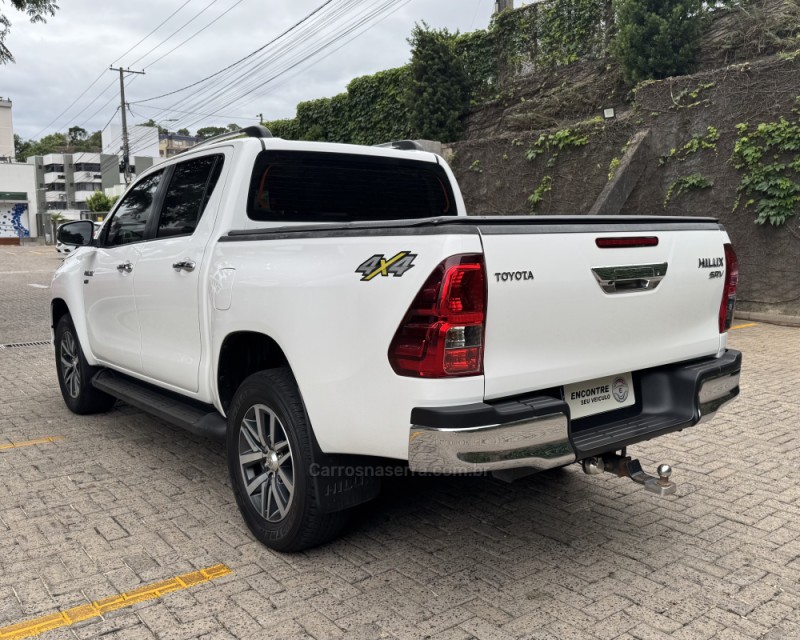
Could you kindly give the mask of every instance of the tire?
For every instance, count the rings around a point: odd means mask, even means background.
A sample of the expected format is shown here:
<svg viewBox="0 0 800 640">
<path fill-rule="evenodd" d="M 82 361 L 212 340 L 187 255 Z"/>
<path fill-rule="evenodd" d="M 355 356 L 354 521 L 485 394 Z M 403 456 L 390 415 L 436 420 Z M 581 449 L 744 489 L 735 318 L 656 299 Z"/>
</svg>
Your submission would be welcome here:
<svg viewBox="0 0 800 640">
<path fill-rule="evenodd" d="M 108 411 L 117 402 L 115 398 L 91 386 L 91 379 L 101 369 L 88 365 L 80 344 L 74 325 L 68 313 L 60 318 L 55 331 L 55 352 L 57 376 L 63 399 L 68 408 L 74 413 L 82 415 L 93 414 Z"/>
<path fill-rule="evenodd" d="M 279 551 L 298 551 L 319 545 L 335 537 L 347 522 L 347 512 L 323 513 L 310 471 L 314 462 L 311 429 L 294 377 L 287 368 L 259 372 L 248 377 L 237 390 L 228 412 L 227 455 L 230 477 L 238 507 L 249 529 L 257 539 L 269 548 Z"/>
</svg>

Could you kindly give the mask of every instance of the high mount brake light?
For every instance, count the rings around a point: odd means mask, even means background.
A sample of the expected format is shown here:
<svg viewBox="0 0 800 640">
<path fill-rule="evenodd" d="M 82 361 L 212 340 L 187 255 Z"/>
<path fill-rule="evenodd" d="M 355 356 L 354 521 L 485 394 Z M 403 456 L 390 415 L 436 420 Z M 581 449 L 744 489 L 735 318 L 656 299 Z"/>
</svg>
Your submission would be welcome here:
<svg viewBox="0 0 800 640">
<path fill-rule="evenodd" d="M 722 298 L 719 310 L 719 333 L 726 333 L 730 328 L 733 320 L 739 274 L 737 257 L 732 245 L 729 243 L 724 244 L 725 264 L 725 279 Z"/>
<path fill-rule="evenodd" d="M 660 243 L 658 237 L 652 236 L 646 236 L 644 237 L 612 237 L 596 238 L 595 242 L 598 248 L 626 248 L 649 247 L 656 246 Z"/>
<path fill-rule="evenodd" d="M 483 346 L 486 306 L 486 277 L 483 256 L 479 254 L 462 254 L 445 259 L 433 272 L 422 286 L 397 330 L 389 349 L 389 361 L 395 372 L 403 376 L 433 378 L 479 375 L 483 372 Z"/>
</svg>

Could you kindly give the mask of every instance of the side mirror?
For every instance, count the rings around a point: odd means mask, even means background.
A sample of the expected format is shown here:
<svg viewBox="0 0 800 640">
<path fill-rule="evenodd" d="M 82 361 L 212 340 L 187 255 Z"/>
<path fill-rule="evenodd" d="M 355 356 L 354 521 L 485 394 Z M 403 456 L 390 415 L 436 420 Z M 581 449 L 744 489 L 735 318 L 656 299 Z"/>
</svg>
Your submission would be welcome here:
<svg viewBox="0 0 800 640">
<path fill-rule="evenodd" d="M 72 246 L 87 246 L 91 245 L 94 233 L 94 226 L 92 222 L 87 219 L 63 224 L 57 229 L 57 238 L 61 243 Z"/>
</svg>

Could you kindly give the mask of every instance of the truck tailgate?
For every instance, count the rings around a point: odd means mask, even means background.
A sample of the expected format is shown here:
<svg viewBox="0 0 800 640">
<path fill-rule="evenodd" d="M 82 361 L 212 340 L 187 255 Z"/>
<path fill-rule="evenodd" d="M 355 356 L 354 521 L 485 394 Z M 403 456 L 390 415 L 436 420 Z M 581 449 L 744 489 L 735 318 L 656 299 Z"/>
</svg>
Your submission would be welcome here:
<svg viewBox="0 0 800 640">
<path fill-rule="evenodd" d="M 488 282 L 488 298 L 484 363 L 486 399 L 490 399 L 604 377 L 718 353 L 721 345 L 718 317 L 724 282 L 724 244 L 730 240 L 714 220 L 640 219 L 562 219 L 551 222 L 538 218 L 527 224 L 480 222 Z M 651 246 L 600 248 L 598 238 L 646 238 Z"/>
</svg>

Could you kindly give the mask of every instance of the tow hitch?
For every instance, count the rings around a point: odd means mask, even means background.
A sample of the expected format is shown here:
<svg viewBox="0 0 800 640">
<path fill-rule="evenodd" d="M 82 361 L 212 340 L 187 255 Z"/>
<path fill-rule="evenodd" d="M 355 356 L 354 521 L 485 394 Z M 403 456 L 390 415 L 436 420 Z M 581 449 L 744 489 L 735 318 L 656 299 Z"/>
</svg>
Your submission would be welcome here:
<svg viewBox="0 0 800 640">
<path fill-rule="evenodd" d="M 662 464 L 657 467 L 658 477 L 650 475 L 643 470 L 640 462 L 625 455 L 624 449 L 621 456 L 614 453 L 608 453 L 598 456 L 587 458 L 581 461 L 583 471 L 589 475 L 597 475 L 604 472 L 612 473 L 620 477 L 626 477 L 643 486 L 646 490 L 657 494 L 661 496 L 672 495 L 676 493 L 676 484 L 670 481 L 672 470 L 671 466 L 667 464 Z"/>
</svg>

